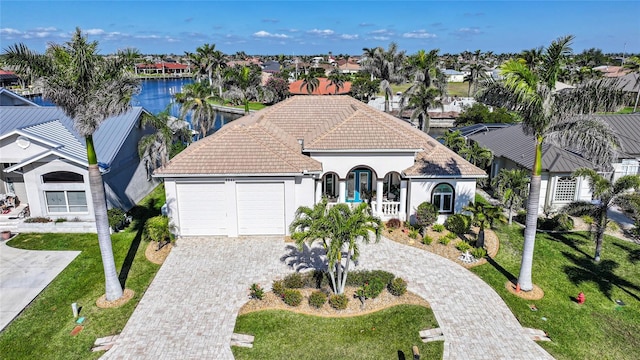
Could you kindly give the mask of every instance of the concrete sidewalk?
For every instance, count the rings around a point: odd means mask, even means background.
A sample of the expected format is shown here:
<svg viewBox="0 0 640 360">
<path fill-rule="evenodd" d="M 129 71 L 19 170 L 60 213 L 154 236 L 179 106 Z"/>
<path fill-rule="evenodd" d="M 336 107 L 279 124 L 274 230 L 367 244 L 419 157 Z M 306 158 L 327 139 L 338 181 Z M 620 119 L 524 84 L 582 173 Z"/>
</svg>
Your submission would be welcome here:
<svg viewBox="0 0 640 360">
<path fill-rule="evenodd" d="M 6 245 L 6 241 L 0 241 L 0 330 L 4 329 L 25 307 L 29 305 L 38 294 L 65 268 L 79 255 L 80 251 L 40 251 L 16 249 Z"/>
</svg>

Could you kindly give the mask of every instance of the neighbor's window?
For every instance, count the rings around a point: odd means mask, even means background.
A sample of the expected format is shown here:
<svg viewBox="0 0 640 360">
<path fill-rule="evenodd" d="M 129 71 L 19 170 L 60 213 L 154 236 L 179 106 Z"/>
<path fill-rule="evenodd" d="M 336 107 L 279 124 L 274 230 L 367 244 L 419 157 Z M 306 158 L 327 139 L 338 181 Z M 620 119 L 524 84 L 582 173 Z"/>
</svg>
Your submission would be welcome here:
<svg viewBox="0 0 640 360">
<path fill-rule="evenodd" d="M 575 198 L 576 182 L 576 178 L 568 177 L 562 177 L 557 180 L 555 192 L 554 201 L 563 202 L 572 202 Z"/>
<path fill-rule="evenodd" d="M 46 191 L 45 195 L 47 207 L 49 213 L 68 213 L 87 212 L 88 210 L 86 196 L 84 191 Z"/>
<path fill-rule="evenodd" d="M 337 187 L 338 182 L 337 177 L 335 174 L 329 173 L 331 174 L 327 174 L 324 176 L 323 187 L 323 195 L 329 198 L 337 198 L 338 194 Z"/>
<path fill-rule="evenodd" d="M 432 199 L 432 203 L 438 208 L 441 213 L 453 213 L 453 207 L 454 191 L 451 185 L 447 184 L 440 184 L 436 186 L 433 192 Z"/>
<path fill-rule="evenodd" d="M 83 175 L 72 172 L 64 171 L 59 171 L 57 172 L 52 172 L 42 175 L 42 179 L 43 183 L 80 183 L 84 182 Z"/>
</svg>

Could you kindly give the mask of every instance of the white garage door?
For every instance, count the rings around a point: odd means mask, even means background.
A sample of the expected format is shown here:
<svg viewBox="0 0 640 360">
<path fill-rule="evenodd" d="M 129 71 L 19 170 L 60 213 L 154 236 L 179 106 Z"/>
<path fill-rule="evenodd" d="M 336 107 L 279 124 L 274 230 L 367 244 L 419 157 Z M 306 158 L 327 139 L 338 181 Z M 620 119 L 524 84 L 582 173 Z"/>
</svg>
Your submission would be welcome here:
<svg viewBox="0 0 640 360">
<path fill-rule="evenodd" d="M 285 235 L 284 187 L 284 183 L 236 183 L 237 206 L 238 216 L 238 231 L 239 235 Z"/>
<path fill-rule="evenodd" d="M 178 208 L 180 223 L 179 233 L 186 236 L 203 235 L 227 235 L 227 227 L 226 200 L 224 183 L 207 183 L 205 184 L 177 184 L 177 190 Z"/>
</svg>

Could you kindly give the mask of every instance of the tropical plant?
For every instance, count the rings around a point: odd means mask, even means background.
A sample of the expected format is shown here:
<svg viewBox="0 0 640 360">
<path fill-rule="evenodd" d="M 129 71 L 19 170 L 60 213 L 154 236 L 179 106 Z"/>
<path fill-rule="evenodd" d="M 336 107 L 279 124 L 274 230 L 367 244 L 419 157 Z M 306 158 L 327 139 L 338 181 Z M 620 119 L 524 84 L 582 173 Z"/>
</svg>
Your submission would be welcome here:
<svg viewBox="0 0 640 360">
<path fill-rule="evenodd" d="M 578 216 L 589 215 L 593 217 L 594 221 L 593 225 L 595 229 L 596 244 L 594 261 L 599 262 L 601 258 L 604 234 L 609 222 L 607 211 L 615 205 L 620 205 L 624 195 L 631 189 L 640 189 L 640 176 L 636 175 L 630 175 L 622 176 L 614 182 L 594 170 L 586 168 L 582 168 L 574 171 L 574 176 L 587 178 L 593 195 L 594 202 L 576 201 L 566 206 L 562 211 L 569 214 Z"/>
<path fill-rule="evenodd" d="M 149 218 L 145 223 L 143 230 L 142 236 L 144 240 L 149 241 L 156 241 L 158 244 L 158 249 L 169 243 L 174 239 L 172 233 L 174 227 L 170 222 L 168 217 L 163 215 L 159 215 L 154 217 Z"/>
<path fill-rule="evenodd" d="M 215 44 L 206 44 L 205 44 L 197 48 L 195 53 L 184 52 L 187 59 L 196 69 L 196 77 L 201 78 L 206 77 L 209 86 L 212 90 L 215 84 L 218 88 L 218 96 L 222 98 L 222 92 L 223 80 L 222 76 L 223 70 L 226 66 L 226 63 L 224 55 L 221 51 L 215 49 Z"/>
<path fill-rule="evenodd" d="M 416 225 L 420 227 L 422 231 L 422 233 L 426 233 L 425 228 L 435 223 L 437 219 L 439 214 L 439 210 L 436 206 L 429 202 L 426 201 L 420 204 L 419 204 L 416 210 Z"/>
<path fill-rule="evenodd" d="M 487 148 L 481 146 L 476 142 L 472 140 L 471 144 L 460 149 L 459 154 L 463 156 L 466 160 L 477 166 L 482 168 L 486 167 L 490 165 L 493 159 L 493 153 Z"/>
<path fill-rule="evenodd" d="M 125 70 L 128 59 L 125 55 L 108 58 L 98 55 L 98 44 L 95 40 L 90 42 L 77 27 L 71 40 L 63 44 L 50 44 L 44 54 L 38 54 L 23 44 L 16 44 L 8 47 L 3 55 L 3 59 L 6 65 L 13 66 L 17 72 L 38 78 L 43 85 L 43 98 L 57 105 L 73 120 L 76 131 L 85 139 L 87 155 L 89 183 L 105 277 L 106 299 L 112 301 L 122 297 L 123 290 L 116 271 L 111 242 L 103 180 L 98 165 L 98 160 L 94 144 L 93 134 L 106 119 L 127 112 L 131 107 L 130 102 L 132 95 L 139 91 L 139 80 Z"/>
<path fill-rule="evenodd" d="M 211 94 L 210 88 L 205 84 L 197 82 L 183 86 L 182 93 L 176 94 L 176 100 L 181 106 L 180 117 L 184 120 L 190 113 L 192 126 L 198 133 L 198 139 L 202 138 L 206 136 L 209 130 L 213 127 L 217 115 L 217 111 L 211 101 L 215 98 Z"/>
<path fill-rule="evenodd" d="M 473 63 L 469 65 L 470 72 L 469 75 L 465 76 L 464 81 L 468 83 L 468 97 L 472 96 L 471 95 L 471 90 L 473 86 L 473 93 L 477 92 L 478 83 L 479 79 L 483 77 L 483 73 L 484 68 L 481 64 L 477 63 Z"/>
<path fill-rule="evenodd" d="M 271 76 L 265 84 L 265 88 L 269 89 L 274 95 L 273 104 L 283 100 L 289 96 L 289 84 L 287 80 L 280 77 Z"/>
<path fill-rule="evenodd" d="M 335 92 L 333 93 L 337 94 L 340 90 L 340 89 L 344 87 L 345 83 L 347 80 L 347 76 L 340 71 L 340 70 L 336 68 L 336 69 L 332 70 L 328 76 L 328 82 L 326 86 L 326 90 L 327 89 L 331 86 L 335 86 Z"/>
<path fill-rule="evenodd" d="M 386 52 L 382 47 L 370 48 L 363 48 L 363 58 L 362 65 L 363 69 L 371 75 L 371 79 L 380 79 L 380 91 L 385 95 L 385 104 L 384 111 L 389 113 L 390 109 L 389 101 L 393 94 L 391 84 L 401 83 L 404 79 L 404 75 L 402 72 L 405 56 L 405 51 L 398 51 L 397 43 L 391 42 Z"/>
<path fill-rule="evenodd" d="M 542 146 L 544 142 L 554 142 L 564 148 L 568 147 L 581 153 L 596 164 L 610 164 L 615 155 L 615 150 L 619 147 L 617 137 L 605 122 L 589 115 L 599 111 L 614 111 L 625 101 L 625 95 L 615 87 L 615 80 L 603 79 L 582 84 L 575 88 L 556 92 L 555 86 L 558 75 L 566 58 L 571 52 L 572 35 L 555 39 L 543 52 L 541 64 L 530 67 L 516 60 L 509 60 L 500 67 L 503 80 L 496 81 L 489 79 L 484 82 L 483 88 L 476 97 L 480 101 L 487 104 L 499 106 L 518 113 L 523 118 L 523 128 L 526 134 L 533 135 L 535 156 L 532 171 L 530 193 L 527 203 L 527 214 L 524 246 L 518 282 L 522 290 L 529 291 L 533 290 L 532 275 L 533 254 L 540 198 L 542 163 Z"/>
<path fill-rule="evenodd" d="M 501 208 L 482 202 L 470 202 L 464 209 L 472 214 L 472 223 L 479 227 L 478 235 L 475 246 L 480 248 L 484 247 L 485 239 L 485 229 L 488 227 L 492 227 L 495 222 L 504 222 L 505 218 Z"/>
<path fill-rule="evenodd" d="M 302 74 L 298 78 L 302 80 L 299 90 L 302 91 L 303 88 L 305 88 L 308 94 L 313 94 L 314 91 L 318 88 L 319 84 L 319 80 L 315 73 L 310 71 Z"/>
<path fill-rule="evenodd" d="M 444 145 L 456 152 L 459 152 L 462 148 L 466 146 L 466 139 L 462 135 L 460 130 L 456 130 L 452 132 L 450 131 L 446 132 L 443 136 L 439 137 L 438 140 L 442 140 Z"/>
<path fill-rule="evenodd" d="M 359 100 L 364 102 L 368 102 L 372 96 L 374 96 L 379 88 L 380 84 L 380 80 L 377 79 L 373 80 L 364 72 L 360 72 L 360 73 L 353 75 L 353 80 L 351 86 L 351 93 L 353 97 Z"/>
<path fill-rule="evenodd" d="M 370 232 L 374 233 L 377 242 L 380 238 L 382 222 L 370 214 L 370 206 L 364 202 L 352 210 L 347 204 L 340 203 L 327 210 L 327 200 L 323 199 L 312 208 L 304 207 L 298 208 L 295 219 L 290 226 L 291 236 L 301 248 L 304 243 L 312 243 L 319 240 L 326 253 L 328 264 L 327 270 L 331 280 L 334 292 L 338 294 L 343 294 L 346 283 L 351 261 L 357 260 L 359 253 L 358 241 L 362 241 L 366 243 L 370 241 Z"/>
<path fill-rule="evenodd" d="M 513 212 L 515 208 L 519 208 L 527 196 L 529 185 L 529 177 L 527 171 L 522 169 L 501 169 L 497 176 L 492 181 L 496 191 L 502 202 L 508 208 L 508 224 L 511 225 L 513 217 Z"/>
<path fill-rule="evenodd" d="M 257 100 L 260 92 L 261 76 L 260 68 L 247 66 L 235 66 L 227 69 L 225 75 L 230 89 L 223 93 L 223 98 L 234 101 L 240 101 L 244 106 L 244 113 L 245 115 L 249 114 L 249 100 Z"/>
<path fill-rule="evenodd" d="M 141 126 L 151 126 L 155 131 L 142 137 L 138 143 L 138 153 L 146 168 L 148 176 L 157 168 L 166 165 L 170 157 L 170 153 L 173 143 L 177 141 L 182 143 L 191 141 L 191 132 L 188 127 L 187 123 L 170 115 L 170 104 L 165 110 L 155 115 L 145 113 L 142 119 Z"/>
<path fill-rule="evenodd" d="M 400 113 L 407 109 L 412 111 L 410 118 L 412 122 L 418 120 L 418 126 L 423 132 L 428 132 L 430 127 L 430 117 L 428 111 L 431 108 L 438 107 L 442 108 L 443 104 L 439 99 L 438 89 L 426 87 L 424 84 L 420 84 L 417 89 L 413 89 L 411 93 L 404 93 L 402 102 L 401 100 Z"/>
</svg>

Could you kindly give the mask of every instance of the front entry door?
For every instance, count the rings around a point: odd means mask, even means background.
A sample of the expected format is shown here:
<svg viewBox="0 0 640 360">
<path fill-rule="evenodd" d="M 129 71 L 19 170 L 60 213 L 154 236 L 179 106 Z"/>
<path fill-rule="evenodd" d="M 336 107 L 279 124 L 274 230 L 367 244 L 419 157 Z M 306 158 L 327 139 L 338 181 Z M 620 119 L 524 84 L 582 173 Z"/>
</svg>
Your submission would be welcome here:
<svg viewBox="0 0 640 360">
<path fill-rule="evenodd" d="M 371 172 L 368 170 L 355 170 L 350 172 L 347 179 L 347 202 L 362 202 L 366 200 L 365 195 L 370 192 L 371 186 Z"/>
</svg>

